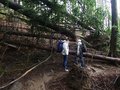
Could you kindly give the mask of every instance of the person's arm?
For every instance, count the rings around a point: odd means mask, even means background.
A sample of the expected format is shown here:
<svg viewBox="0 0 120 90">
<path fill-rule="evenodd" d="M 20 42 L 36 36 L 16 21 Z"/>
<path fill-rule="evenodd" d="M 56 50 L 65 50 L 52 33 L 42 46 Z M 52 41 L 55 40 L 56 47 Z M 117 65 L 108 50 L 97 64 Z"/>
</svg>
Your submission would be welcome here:
<svg viewBox="0 0 120 90">
<path fill-rule="evenodd" d="M 85 44 L 83 42 L 82 44 L 83 46 L 82 51 L 85 52 L 87 51 L 87 48 Z"/>
<path fill-rule="evenodd" d="M 80 51 L 79 52 L 80 46 L 81 45 L 77 45 L 77 55 L 79 55 Z"/>
</svg>

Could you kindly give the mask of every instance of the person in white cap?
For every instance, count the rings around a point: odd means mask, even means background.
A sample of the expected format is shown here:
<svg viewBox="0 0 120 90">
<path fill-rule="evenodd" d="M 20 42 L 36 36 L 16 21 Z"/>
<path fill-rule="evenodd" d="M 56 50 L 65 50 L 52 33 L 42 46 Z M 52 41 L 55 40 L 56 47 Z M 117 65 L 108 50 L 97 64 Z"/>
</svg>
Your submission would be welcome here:
<svg viewBox="0 0 120 90">
<path fill-rule="evenodd" d="M 85 64 L 83 56 L 83 52 L 86 52 L 87 50 L 85 44 L 80 40 L 82 39 L 77 39 L 77 44 L 76 42 L 77 46 L 76 53 L 75 64 L 79 64 L 80 62 L 80 66 L 81 68 L 85 67 Z"/>
<path fill-rule="evenodd" d="M 63 42 L 63 48 L 62 52 L 63 58 L 63 64 L 65 71 L 69 71 L 68 68 L 68 61 L 69 49 L 69 41 L 67 37 L 66 38 Z"/>
</svg>

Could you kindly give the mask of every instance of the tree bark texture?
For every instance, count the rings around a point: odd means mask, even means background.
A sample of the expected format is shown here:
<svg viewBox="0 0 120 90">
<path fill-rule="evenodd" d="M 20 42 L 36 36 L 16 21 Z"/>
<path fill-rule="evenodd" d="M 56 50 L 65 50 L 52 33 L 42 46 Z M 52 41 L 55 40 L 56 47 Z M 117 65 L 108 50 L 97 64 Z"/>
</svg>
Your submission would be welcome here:
<svg viewBox="0 0 120 90">
<path fill-rule="evenodd" d="M 117 5 L 116 0 L 111 0 L 112 16 L 112 27 L 111 34 L 110 47 L 109 56 L 111 56 L 115 57 L 116 56 L 117 42 L 118 26 L 117 13 Z"/>
</svg>

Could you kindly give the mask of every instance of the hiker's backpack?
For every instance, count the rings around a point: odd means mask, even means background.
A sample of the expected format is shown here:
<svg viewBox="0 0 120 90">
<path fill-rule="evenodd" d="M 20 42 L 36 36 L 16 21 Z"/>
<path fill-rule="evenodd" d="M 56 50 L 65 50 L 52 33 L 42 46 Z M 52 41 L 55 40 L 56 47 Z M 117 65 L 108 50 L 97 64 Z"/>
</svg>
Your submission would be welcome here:
<svg viewBox="0 0 120 90">
<path fill-rule="evenodd" d="M 61 40 L 59 40 L 57 46 L 57 52 L 61 53 L 63 49 L 63 41 Z"/>
</svg>

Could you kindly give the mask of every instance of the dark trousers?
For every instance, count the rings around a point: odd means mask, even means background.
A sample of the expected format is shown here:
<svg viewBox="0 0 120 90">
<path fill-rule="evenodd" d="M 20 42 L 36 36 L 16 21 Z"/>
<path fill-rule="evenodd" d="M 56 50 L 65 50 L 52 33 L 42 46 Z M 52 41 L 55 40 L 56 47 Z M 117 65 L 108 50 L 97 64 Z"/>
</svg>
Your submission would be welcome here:
<svg viewBox="0 0 120 90">
<path fill-rule="evenodd" d="M 63 55 L 63 65 L 66 70 L 68 67 L 68 55 Z"/>
<path fill-rule="evenodd" d="M 81 67 L 84 67 L 85 66 L 85 62 L 83 56 L 83 54 L 79 55 L 76 55 L 75 60 L 76 65 L 77 64 L 80 63 Z"/>
</svg>

